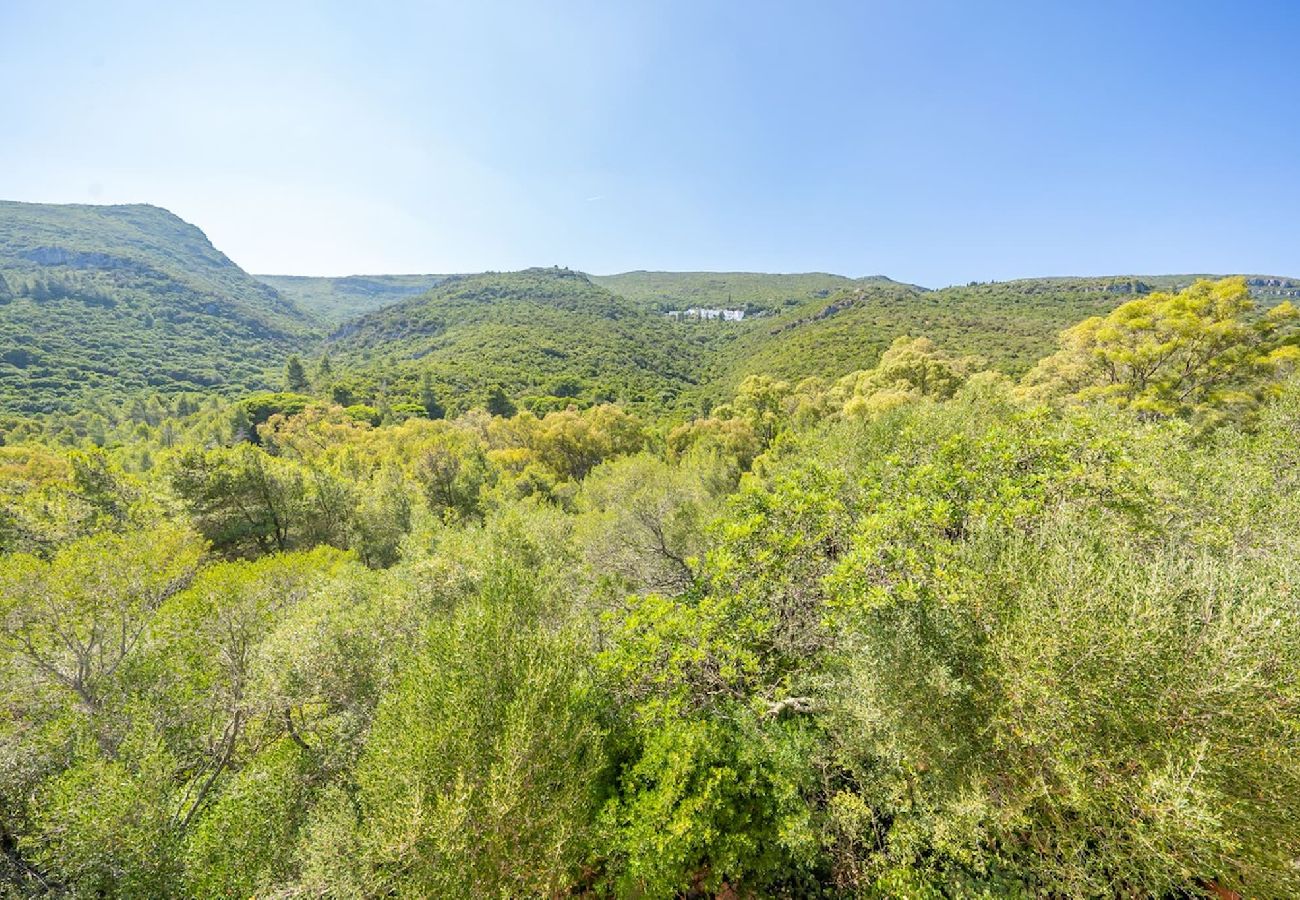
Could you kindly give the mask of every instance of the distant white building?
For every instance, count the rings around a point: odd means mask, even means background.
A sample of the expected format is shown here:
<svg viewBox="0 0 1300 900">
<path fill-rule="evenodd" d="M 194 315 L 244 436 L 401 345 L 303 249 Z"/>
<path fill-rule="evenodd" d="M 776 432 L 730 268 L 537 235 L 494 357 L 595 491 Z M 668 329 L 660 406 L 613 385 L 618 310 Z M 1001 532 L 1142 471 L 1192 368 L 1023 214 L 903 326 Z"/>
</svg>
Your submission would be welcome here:
<svg viewBox="0 0 1300 900">
<path fill-rule="evenodd" d="M 670 311 L 666 314 L 673 319 L 721 320 L 726 321 L 742 321 L 745 314 L 745 309 L 725 309 L 693 307 L 685 310 Z"/>
</svg>

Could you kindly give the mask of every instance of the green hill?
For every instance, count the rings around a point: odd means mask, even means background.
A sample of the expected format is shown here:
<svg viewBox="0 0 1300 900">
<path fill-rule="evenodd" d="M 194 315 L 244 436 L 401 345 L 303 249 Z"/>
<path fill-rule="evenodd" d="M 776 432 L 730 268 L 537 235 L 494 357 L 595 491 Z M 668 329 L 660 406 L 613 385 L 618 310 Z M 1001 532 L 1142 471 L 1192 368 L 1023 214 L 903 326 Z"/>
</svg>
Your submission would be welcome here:
<svg viewBox="0 0 1300 900">
<path fill-rule="evenodd" d="M 608 399 L 659 410 L 724 398 L 748 374 L 832 377 L 870 366 L 898 335 L 926 336 L 953 352 L 981 354 L 993 366 L 1017 375 L 1052 350 L 1060 330 L 1146 291 L 1186 286 L 1198 275 L 1028 279 L 930 290 L 880 277 L 856 279 L 824 273 L 783 274 L 638 271 L 600 277 L 557 268 L 471 275 L 381 275 L 344 277 L 250 276 L 212 246 L 200 230 L 164 210 L 149 206 L 62 206 L 0 202 L 0 411 L 19 415 L 111 405 L 143 393 L 205 392 L 231 396 L 279 386 L 286 356 L 330 354 L 336 367 L 330 383 L 366 403 L 415 398 L 427 374 L 444 403 L 455 409 L 482 402 L 495 385 L 536 409 Z M 1300 281 L 1282 276 L 1247 276 L 1263 306 L 1300 296 Z M 669 314 L 693 308 L 743 310 L 741 321 L 676 318 Z"/>
<path fill-rule="evenodd" d="M 511 396 L 617 400 L 630 406 L 667 405 L 696 382 L 709 337 L 691 326 L 677 324 L 599 286 L 583 274 L 565 269 L 531 269 L 520 272 L 451 277 L 423 295 L 382 309 L 343 325 L 331 337 L 326 348 L 337 366 L 355 380 L 362 391 L 387 383 L 395 393 L 411 393 L 424 372 L 430 372 L 447 398 L 462 404 L 480 399 L 488 389 L 499 384 Z"/>
<path fill-rule="evenodd" d="M 268 385 L 266 370 L 281 365 L 286 354 L 311 334 L 310 320 L 292 301 L 248 275 L 214 247 L 200 230 L 165 210 L 147 205 L 109 206 L 53 205 L 0 202 L 0 411 L 29 413 L 76 408 L 92 396 L 118 398 L 140 392 L 218 391 L 231 394 Z"/>
<path fill-rule="evenodd" d="M 607 276 L 591 276 L 594 282 L 629 299 L 660 311 L 688 309 L 692 307 L 744 309 L 749 313 L 777 311 L 812 300 L 827 298 L 838 291 L 861 285 L 896 284 L 892 280 L 880 276 L 858 279 L 823 273 L 779 274 L 740 272 L 672 272 L 635 271 Z"/>
<path fill-rule="evenodd" d="M 330 326 L 337 325 L 347 320 L 425 292 L 452 276 L 431 274 L 427 275 L 358 275 L 342 277 L 292 276 L 284 275 L 255 275 L 254 277 L 271 286 L 296 303 L 301 309 Z"/>
<path fill-rule="evenodd" d="M 616 399 L 631 405 L 664 408 L 726 399 L 747 374 L 765 374 L 795 380 L 810 376 L 833 377 L 872 366 L 895 337 L 924 335 L 953 352 L 980 354 L 993 366 L 1016 376 L 1053 350 L 1058 333 L 1084 318 L 1105 312 L 1137 294 L 1189 285 L 1198 275 L 1041 278 L 927 289 L 882 278 L 853 279 L 824 274 L 696 273 L 634 272 L 610 276 L 587 276 L 567 270 L 534 269 L 523 272 L 448 277 L 427 294 L 385 307 L 339 327 L 326 349 L 344 368 L 358 398 L 414 397 L 424 371 L 432 374 L 444 399 L 459 407 L 482 402 L 487 388 L 499 383 L 509 395 L 541 407 L 576 400 Z M 1265 307 L 1300 291 L 1300 281 L 1269 276 L 1249 276 L 1258 299 Z M 746 310 L 741 321 L 673 319 L 667 313 L 695 307 Z M 410 287 L 397 280 L 420 276 L 388 276 L 393 289 Z"/>
<path fill-rule="evenodd" d="M 724 396 L 746 375 L 763 373 L 796 380 L 807 376 L 833 377 L 872 365 L 894 338 L 902 335 L 925 336 L 952 352 L 982 355 L 991 366 L 1017 376 L 1055 348 L 1058 332 L 1088 317 L 1102 314 L 1137 295 L 1155 290 L 1171 290 L 1187 286 L 1199 278 L 1223 276 L 1172 275 L 1087 278 L 1062 277 L 971 284 L 932 291 L 885 280 L 844 289 L 829 297 L 794 305 L 771 317 L 759 317 L 725 325 L 700 323 L 716 332 L 710 364 L 702 379 Z M 1263 308 L 1300 295 L 1300 280 L 1271 276 L 1247 276 L 1257 301 Z"/>
</svg>

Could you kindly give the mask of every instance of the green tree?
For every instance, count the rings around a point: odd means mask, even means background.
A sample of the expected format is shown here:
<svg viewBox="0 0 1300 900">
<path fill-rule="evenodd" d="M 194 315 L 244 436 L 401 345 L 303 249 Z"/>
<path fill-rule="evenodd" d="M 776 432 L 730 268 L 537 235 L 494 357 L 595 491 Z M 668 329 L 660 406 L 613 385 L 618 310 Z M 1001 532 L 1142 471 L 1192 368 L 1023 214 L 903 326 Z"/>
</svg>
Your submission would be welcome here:
<svg viewBox="0 0 1300 900">
<path fill-rule="evenodd" d="M 982 366 L 983 362 L 979 357 L 956 357 L 943 351 L 928 339 L 903 336 L 895 339 L 874 368 L 846 376 L 837 386 L 837 391 L 848 394 L 843 410 L 850 415 L 870 413 L 918 397 L 946 399 L 952 396 L 968 377 Z"/>
<path fill-rule="evenodd" d="M 186 586 L 193 577 L 203 548 L 189 530 L 163 526 L 140 534 L 124 535 L 107 532 L 75 540 L 47 561 L 25 554 L 6 555 L 0 563 L 0 609 L 5 625 L 3 644 L 33 678 L 73 694 L 87 713 L 101 710 L 107 692 L 133 654 L 160 604 Z"/>
<path fill-rule="evenodd" d="M 428 417 L 434 420 L 444 418 L 445 410 L 438 397 L 432 373 L 426 371 L 421 377 L 420 403 Z"/>
<path fill-rule="evenodd" d="M 415 465 L 415 477 L 423 489 L 429 508 L 438 514 L 449 513 L 463 519 L 474 517 L 481 513 L 482 493 L 491 481 L 492 471 L 486 455 L 486 450 L 476 435 L 459 430 L 447 430 L 439 433 L 422 449 Z"/>
<path fill-rule="evenodd" d="M 575 537 L 596 572 L 602 576 L 618 576 L 635 591 L 656 591 L 680 594 L 693 585 L 695 568 L 705 548 L 705 524 L 716 507 L 707 487 L 708 477 L 704 471 L 676 466 L 643 454 L 601 464 L 585 479 L 577 503 L 581 514 L 575 527 Z"/>
<path fill-rule="evenodd" d="M 214 549 L 227 556 L 257 555 L 323 543 L 346 546 L 344 535 L 351 499 L 346 487 L 323 471 L 311 472 L 293 461 L 271 456 L 251 444 L 205 451 L 189 448 L 176 456 L 169 467 L 171 486 L 186 508 L 196 528 L 212 543 Z"/>
<path fill-rule="evenodd" d="M 433 622 L 395 689 L 380 706 L 367 750 L 357 769 L 367 867 L 398 894 L 426 896 L 554 896 L 576 885 L 591 847 L 606 764 L 592 681 L 585 668 L 582 631 L 548 619 L 544 599 L 534 579 L 507 562 L 490 571 L 480 592 L 446 618 Z"/>
<path fill-rule="evenodd" d="M 488 390 L 486 409 L 491 415 L 506 418 L 514 415 L 516 411 L 515 404 L 509 399 L 500 385 L 495 385 Z"/>
<path fill-rule="evenodd" d="M 1062 333 L 1059 350 L 1026 375 L 1023 386 L 1030 397 L 1066 396 L 1081 401 L 1100 399 L 1148 416 L 1219 417 L 1240 418 L 1277 390 L 1277 376 L 1300 358 L 1300 349 L 1288 340 L 1290 327 L 1300 314 L 1288 301 L 1252 318 L 1253 304 L 1244 277 L 1212 282 L 1203 280 L 1176 294 L 1158 292 L 1127 302 L 1105 316 L 1088 319 Z"/>
<path fill-rule="evenodd" d="M 291 355 L 285 365 L 284 389 L 291 393 L 305 394 L 309 391 L 310 387 L 302 361 L 297 355 Z"/>
<path fill-rule="evenodd" d="M 348 407 L 352 406 L 355 400 L 353 392 L 347 385 L 336 384 L 331 387 L 330 396 L 331 401 L 339 406 Z"/>
</svg>

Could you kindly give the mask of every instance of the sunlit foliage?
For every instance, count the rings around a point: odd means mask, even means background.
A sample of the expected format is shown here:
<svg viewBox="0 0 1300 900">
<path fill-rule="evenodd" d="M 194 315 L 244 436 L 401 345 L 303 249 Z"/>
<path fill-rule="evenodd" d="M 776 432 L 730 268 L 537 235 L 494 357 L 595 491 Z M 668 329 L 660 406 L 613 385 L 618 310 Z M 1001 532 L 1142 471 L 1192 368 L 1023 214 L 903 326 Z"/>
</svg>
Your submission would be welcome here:
<svg viewBox="0 0 1300 900">
<path fill-rule="evenodd" d="M 1062 350 L 1018 383 L 958 345 L 904 334 L 851 369 L 810 374 L 749 373 L 722 402 L 666 416 L 601 401 L 600 383 L 547 375 L 545 402 L 488 410 L 489 392 L 457 394 L 442 379 L 411 377 L 424 399 L 334 397 L 335 363 L 296 366 L 293 393 L 141 405 L 111 442 L 26 430 L 0 456 L 0 896 L 913 897 L 1296 896 L 1300 874 L 1300 623 L 1295 535 L 1300 529 L 1300 382 L 1289 374 L 1292 310 L 1254 311 L 1238 280 L 1159 294 L 1128 283 L 1129 305 L 1065 331 Z M 550 302 L 592 302 L 592 285 L 576 284 Z"/>
</svg>

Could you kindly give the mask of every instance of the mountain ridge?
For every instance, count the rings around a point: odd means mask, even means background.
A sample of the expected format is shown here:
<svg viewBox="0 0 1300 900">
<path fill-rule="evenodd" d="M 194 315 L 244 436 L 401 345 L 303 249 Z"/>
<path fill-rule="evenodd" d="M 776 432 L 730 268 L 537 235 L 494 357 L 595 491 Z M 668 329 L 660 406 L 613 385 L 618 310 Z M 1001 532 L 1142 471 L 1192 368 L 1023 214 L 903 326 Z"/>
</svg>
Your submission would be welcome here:
<svg viewBox="0 0 1300 900">
<path fill-rule="evenodd" d="M 0 278 L 4 279 L 0 311 L 0 408 L 27 413 L 80 406 L 92 392 L 119 399 L 138 391 L 218 390 L 229 394 L 271 384 L 266 370 L 280 366 L 285 355 L 312 336 L 316 326 L 292 300 L 247 274 L 210 242 L 200 229 L 161 207 L 139 204 L 109 206 L 33 204 L 0 201 Z"/>
<path fill-rule="evenodd" d="M 340 380 L 366 400 L 415 395 L 426 371 L 452 405 L 478 402 L 495 386 L 541 409 L 565 403 L 616 400 L 635 406 L 695 406 L 723 400 L 747 374 L 830 378 L 871 365 L 894 337 L 924 335 L 956 352 L 975 353 L 1014 376 L 1051 351 L 1060 330 L 1142 293 L 1186 287 L 1199 275 L 1050 276 L 931 289 L 879 276 L 855 278 L 836 274 L 635 270 L 606 276 L 546 266 L 505 273 L 319 276 L 251 275 L 215 247 L 198 227 L 153 204 L 65 205 L 0 202 L 0 412 L 28 414 L 85 406 L 89 395 L 111 402 L 142 393 L 215 392 L 229 396 L 281 387 L 284 362 L 291 355 L 337 354 Z M 1300 278 L 1248 274 L 1252 291 L 1263 307 L 1300 295 Z M 740 310 L 741 322 L 668 317 L 692 308 Z"/>
</svg>

